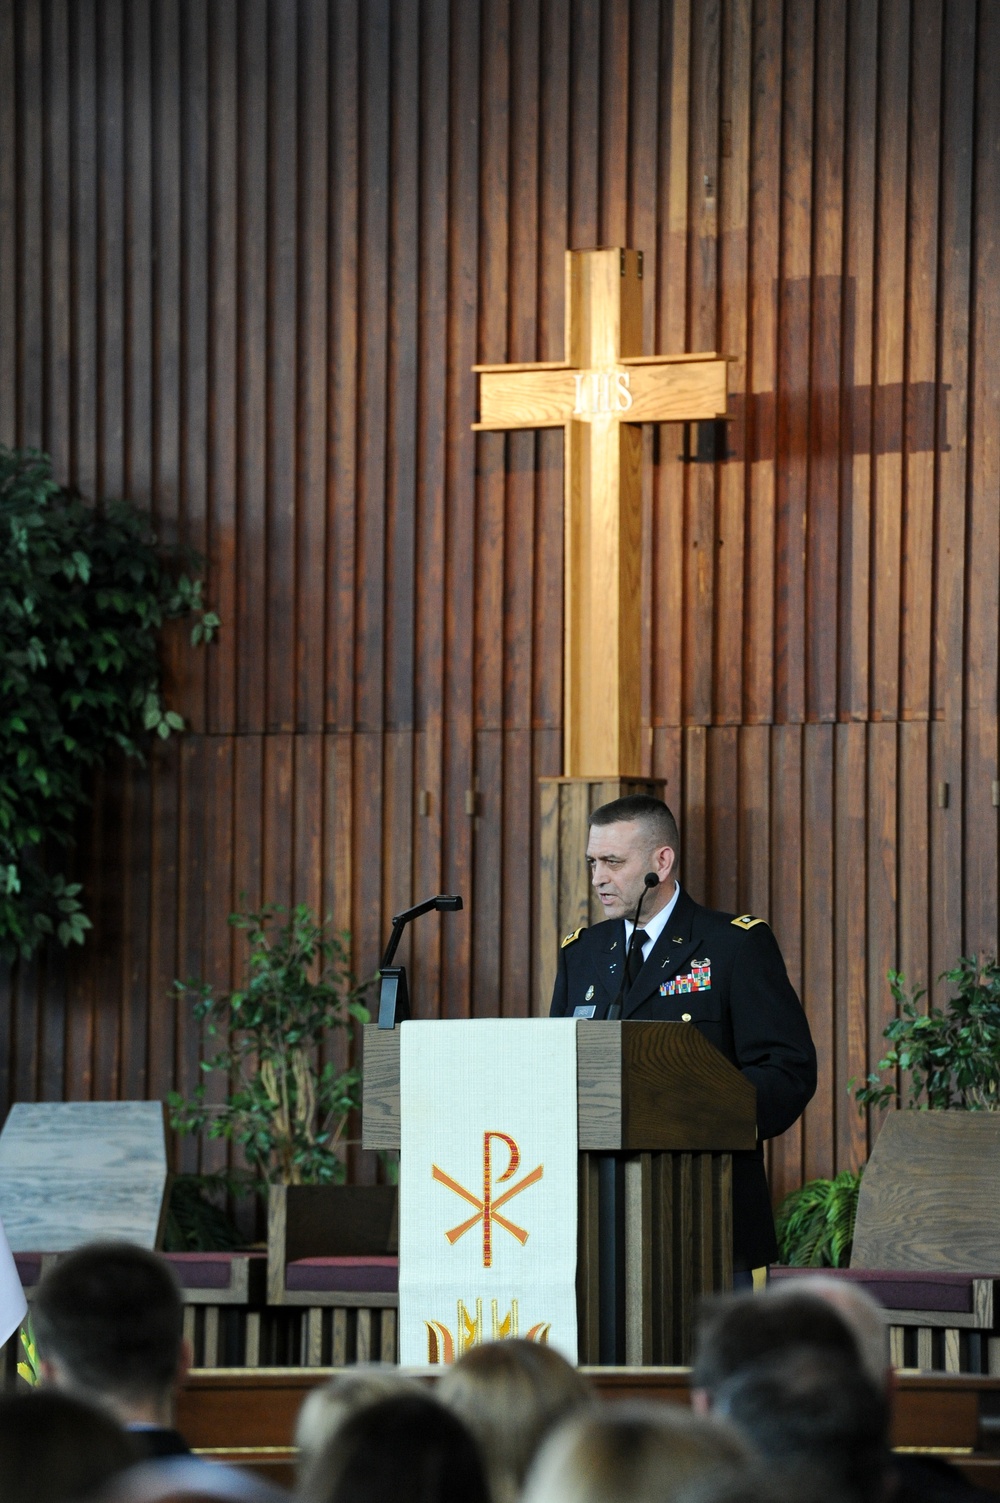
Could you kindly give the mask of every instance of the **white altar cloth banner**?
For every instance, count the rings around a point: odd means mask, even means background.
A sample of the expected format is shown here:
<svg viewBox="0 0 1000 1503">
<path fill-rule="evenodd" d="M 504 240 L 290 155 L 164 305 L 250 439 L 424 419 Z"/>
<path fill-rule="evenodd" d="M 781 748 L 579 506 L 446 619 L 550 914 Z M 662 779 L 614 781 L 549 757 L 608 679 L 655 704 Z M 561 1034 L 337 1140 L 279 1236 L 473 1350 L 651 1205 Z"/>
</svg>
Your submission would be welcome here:
<svg viewBox="0 0 1000 1503">
<path fill-rule="evenodd" d="M 401 1108 L 399 1346 L 402 1366 L 448 1363 L 479 1342 L 516 1336 L 549 1343 L 575 1364 L 577 1357 L 577 1105 L 576 1024 L 574 1019 L 405 1021 L 400 1038 L 400 1104 Z"/>
<path fill-rule="evenodd" d="M 19 1328 L 27 1313 L 26 1299 L 2 1223 L 0 1221 L 0 1347 Z"/>
</svg>

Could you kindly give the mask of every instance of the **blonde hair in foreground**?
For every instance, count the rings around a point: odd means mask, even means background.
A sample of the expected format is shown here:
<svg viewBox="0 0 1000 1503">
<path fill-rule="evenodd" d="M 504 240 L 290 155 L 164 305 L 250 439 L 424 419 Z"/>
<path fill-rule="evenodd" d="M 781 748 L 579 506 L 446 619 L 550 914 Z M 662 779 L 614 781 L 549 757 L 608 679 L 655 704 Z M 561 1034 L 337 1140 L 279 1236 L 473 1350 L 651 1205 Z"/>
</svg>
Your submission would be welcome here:
<svg viewBox="0 0 1000 1503">
<path fill-rule="evenodd" d="M 741 1438 L 726 1423 L 698 1416 L 679 1406 L 635 1402 L 592 1409 L 562 1426 L 545 1444 L 527 1480 L 522 1503 L 680 1503 L 700 1496 L 707 1481 L 732 1482 L 743 1476 L 751 1464 L 751 1453 Z"/>
<path fill-rule="evenodd" d="M 534 1455 L 547 1434 L 562 1420 L 591 1401 L 590 1388 L 574 1367 L 553 1348 L 517 1338 L 488 1343 L 472 1349 L 441 1377 L 436 1396 L 468 1426 L 478 1444 L 486 1466 L 493 1503 L 515 1503 Z"/>
</svg>

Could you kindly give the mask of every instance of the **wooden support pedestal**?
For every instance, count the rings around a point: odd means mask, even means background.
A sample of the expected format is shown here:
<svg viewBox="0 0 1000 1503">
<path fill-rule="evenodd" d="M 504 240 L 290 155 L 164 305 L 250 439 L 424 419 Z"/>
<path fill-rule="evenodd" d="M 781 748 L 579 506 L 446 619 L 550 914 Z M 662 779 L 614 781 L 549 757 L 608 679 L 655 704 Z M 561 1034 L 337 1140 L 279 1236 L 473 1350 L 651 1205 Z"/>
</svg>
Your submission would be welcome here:
<svg viewBox="0 0 1000 1503">
<path fill-rule="evenodd" d="M 729 1153 L 650 1152 L 605 1154 L 586 1152 L 580 1154 L 578 1298 L 580 1363 L 622 1366 L 681 1365 L 691 1361 L 695 1306 L 702 1295 L 732 1288 L 732 1159 Z"/>
</svg>

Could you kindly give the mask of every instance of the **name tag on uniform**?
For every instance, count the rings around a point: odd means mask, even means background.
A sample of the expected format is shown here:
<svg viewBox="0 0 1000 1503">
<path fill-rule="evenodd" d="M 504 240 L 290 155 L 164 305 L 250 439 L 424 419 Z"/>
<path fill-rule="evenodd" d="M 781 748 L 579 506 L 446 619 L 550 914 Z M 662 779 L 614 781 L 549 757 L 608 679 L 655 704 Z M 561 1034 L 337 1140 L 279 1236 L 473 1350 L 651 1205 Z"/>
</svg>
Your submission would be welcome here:
<svg viewBox="0 0 1000 1503">
<path fill-rule="evenodd" d="M 596 1011 L 596 1004 L 592 1004 L 586 1005 L 579 1005 L 574 1008 L 572 1016 L 578 1019 L 593 1019 Z"/>
</svg>

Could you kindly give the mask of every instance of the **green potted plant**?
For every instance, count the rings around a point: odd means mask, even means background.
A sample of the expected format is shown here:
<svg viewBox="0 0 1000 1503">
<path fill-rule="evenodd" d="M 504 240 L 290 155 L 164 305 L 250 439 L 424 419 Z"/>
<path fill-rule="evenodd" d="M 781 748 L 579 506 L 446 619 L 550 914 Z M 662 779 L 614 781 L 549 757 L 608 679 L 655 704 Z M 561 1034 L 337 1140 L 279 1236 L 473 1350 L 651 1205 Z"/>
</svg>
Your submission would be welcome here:
<svg viewBox="0 0 1000 1503">
<path fill-rule="evenodd" d="M 168 1097 L 172 1124 L 178 1131 L 231 1140 L 239 1146 L 252 1173 L 263 1184 L 333 1184 L 345 1179 L 346 1132 L 351 1114 L 360 1107 L 360 1069 L 352 1063 L 340 1068 L 327 1054 L 333 1033 L 342 1032 L 352 1039 L 355 1026 L 370 1020 L 362 999 L 368 984 L 359 987 L 350 972 L 344 936 L 334 934 L 302 904 L 287 914 L 278 906 L 266 905 L 257 911 L 230 914 L 229 922 L 245 934 L 249 947 L 244 986 L 230 993 L 217 994 L 210 984 L 196 981 L 174 982 L 178 995 L 193 1000 L 194 1015 L 218 1049 L 200 1065 L 205 1075 L 223 1072 L 229 1088 L 223 1102 L 208 1102 L 203 1082 L 188 1099 L 175 1092 Z"/>
<path fill-rule="evenodd" d="M 848 1083 L 861 1110 L 900 1104 L 923 1112 L 931 1110 L 997 1111 L 1000 1107 L 1000 967 L 993 957 L 964 956 L 939 978 L 949 984 L 952 992 L 944 1007 L 922 1007 L 925 990 L 907 987 L 903 974 L 889 970 L 888 980 L 898 1011 L 882 1034 L 888 1045 L 875 1070 L 860 1085 L 854 1080 Z M 788 1195 L 777 1210 L 776 1225 L 782 1262 L 792 1266 L 848 1266 L 861 1185 L 861 1172 L 844 1171 L 833 1179 L 814 1179 Z M 901 1121 L 894 1124 L 897 1131 L 907 1126 Z"/>
<path fill-rule="evenodd" d="M 60 944 L 82 943 L 90 924 L 83 907 L 80 883 L 71 881 L 65 867 L 79 814 L 89 800 L 92 772 L 118 753 L 139 757 L 150 734 L 165 737 L 184 728 L 181 716 L 163 706 L 158 649 L 161 629 L 167 620 L 193 614 L 192 642 L 207 642 L 220 622 L 203 607 L 200 582 L 184 571 L 195 562 L 193 554 L 164 555 L 152 533 L 149 517 L 129 501 L 113 501 L 96 508 L 55 482 L 47 455 L 0 446 L 0 787 L 0 957 L 30 956 L 50 936 Z"/>
<path fill-rule="evenodd" d="M 901 1078 L 909 1076 L 908 1107 L 926 1110 L 963 1109 L 969 1111 L 1000 1110 L 1000 967 L 994 957 L 964 956 L 939 978 L 955 989 L 944 1009 L 933 1006 L 921 1010 L 922 988 L 907 992 L 904 976 L 892 970 L 887 975 L 899 1012 L 882 1033 L 890 1047 L 855 1095 L 859 1108 L 885 1106 L 902 1100 Z"/>
<path fill-rule="evenodd" d="M 832 1179 L 818 1178 L 809 1181 L 786 1196 L 777 1210 L 775 1221 L 781 1264 L 795 1267 L 845 1267 L 849 1265 L 862 1171 L 844 1170 Z"/>
<path fill-rule="evenodd" d="M 179 1131 L 229 1140 L 239 1147 L 250 1171 L 249 1182 L 268 1194 L 269 1245 L 278 1238 L 283 1249 L 300 1239 L 300 1221 L 322 1252 L 327 1232 L 342 1241 L 346 1222 L 366 1218 L 372 1204 L 392 1195 L 384 1186 L 345 1186 L 349 1120 L 361 1105 L 361 1070 L 355 1063 L 339 1064 L 329 1057 L 332 1035 L 346 1035 L 350 1062 L 356 1028 L 370 1019 L 362 998 L 371 982 L 358 985 L 350 971 L 346 936 L 334 934 L 302 904 L 288 912 L 272 904 L 258 910 L 230 915 L 230 923 L 245 934 L 249 947 L 244 984 L 234 992 L 218 994 L 207 982 L 175 982 L 178 994 L 192 1001 L 194 1014 L 217 1049 L 200 1067 L 206 1075 L 222 1073 L 228 1086 L 223 1101 L 208 1102 L 204 1082 L 187 1098 L 176 1092 L 168 1096 L 172 1125 Z M 204 1222 L 180 1203 L 196 1240 Z M 216 1186 L 234 1187 L 234 1176 L 215 1176 Z M 203 1178 L 202 1191 L 212 1195 L 212 1176 Z"/>
</svg>

